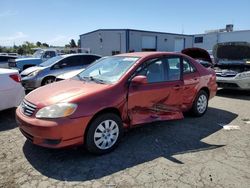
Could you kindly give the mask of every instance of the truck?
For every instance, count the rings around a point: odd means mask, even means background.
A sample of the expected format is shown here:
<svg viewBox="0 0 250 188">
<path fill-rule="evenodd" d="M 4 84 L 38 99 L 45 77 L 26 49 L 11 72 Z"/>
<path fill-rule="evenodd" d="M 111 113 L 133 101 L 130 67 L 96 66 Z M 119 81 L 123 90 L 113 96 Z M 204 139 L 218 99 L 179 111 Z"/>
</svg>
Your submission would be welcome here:
<svg viewBox="0 0 250 188">
<path fill-rule="evenodd" d="M 26 69 L 33 66 L 36 66 L 49 59 L 50 58 L 54 57 L 59 55 L 55 49 L 39 49 L 30 57 L 25 57 L 14 59 L 10 59 L 8 63 L 9 67 L 9 68 L 16 69 L 20 72 L 21 72 Z"/>
</svg>

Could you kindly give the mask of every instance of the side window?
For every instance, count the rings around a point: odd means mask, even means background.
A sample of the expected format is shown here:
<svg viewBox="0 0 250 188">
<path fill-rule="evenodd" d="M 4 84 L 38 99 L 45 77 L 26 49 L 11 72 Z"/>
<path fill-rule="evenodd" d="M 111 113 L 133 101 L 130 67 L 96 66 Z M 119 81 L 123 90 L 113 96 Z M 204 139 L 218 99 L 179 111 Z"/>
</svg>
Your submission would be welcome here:
<svg viewBox="0 0 250 188">
<path fill-rule="evenodd" d="M 137 75 L 144 75 L 147 77 L 148 83 L 152 83 L 168 81 L 175 81 L 180 80 L 181 76 L 180 63 L 181 61 L 179 57 L 166 57 L 168 58 L 155 59 L 148 62 L 144 63 L 144 68 L 138 68 L 141 69 Z"/>
<path fill-rule="evenodd" d="M 67 67 L 81 66 L 81 61 L 80 56 L 76 55 L 77 56 L 73 56 L 66 58 L 68 59 L 68 63 Z"/>
<path fill-rule="evenodd" d="M 147 77 L 148 83 L 153 83 L 166 81 L 165 76 L 164 65 L 164 61 L 162 59 L 158 59 L 158 60 L 151 61 L 144 63 L 147 65 L 139 71 L 138 75 L 143 75 Z"/>
<path fill-rule="evenodd" d="M 188 61 L 190 60 L 184 59 L 183 60 L 183 73 L 185 74 L 192 73 L 196 71 L 195 67 Z"/>
<path fill-rule="evenodd" d="M 169 57 L 171 58 L 167 58 L 168 62 L 168 66 L 167 77 L 168 81 L 173 81 L 180 80 L 181 76 L 180 66 L 180 62 L 181 62 L 179 57 Z"/>
<path fill-rule="evenodd" d="M 56 56 L 56 55 L 55 51 L 50 51 L 50 57 L 52 57 Z"/>
<path fill-rule="evenodd" d="M 79 64 L 83 66 L 84 65 L 88 65 L 95 61 L 96 60 L 100 58 L 98 56 L 88 55 L 82 55 L 84 56 L 80 56 L 81 60 L 81 64 Z"/>
</svg>

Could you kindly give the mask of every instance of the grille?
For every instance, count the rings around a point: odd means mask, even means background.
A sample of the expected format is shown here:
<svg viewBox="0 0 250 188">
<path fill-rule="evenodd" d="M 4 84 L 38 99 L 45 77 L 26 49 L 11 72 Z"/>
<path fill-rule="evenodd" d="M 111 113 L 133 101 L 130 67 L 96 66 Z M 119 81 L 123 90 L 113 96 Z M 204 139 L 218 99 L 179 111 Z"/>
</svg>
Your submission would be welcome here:
<svg viewBox="0 0 250 188">
<path fill-rule="evenodd" d="M 28 116 L 32 116 L 34 113 L 37 107 L 35 106 L 37 105 L 32 104 L 29 102 L 25 100 L 23 100 L 23 102 L 21 104 L 21 108 L 23 113 Z"/>
</svg>

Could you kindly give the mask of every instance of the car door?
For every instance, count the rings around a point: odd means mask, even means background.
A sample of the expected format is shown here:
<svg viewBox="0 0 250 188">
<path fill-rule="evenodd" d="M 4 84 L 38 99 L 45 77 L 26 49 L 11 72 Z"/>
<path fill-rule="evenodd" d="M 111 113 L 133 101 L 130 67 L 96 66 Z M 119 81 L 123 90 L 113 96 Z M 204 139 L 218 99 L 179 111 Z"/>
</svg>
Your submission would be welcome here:
<svg viewBox="0 0 250 188">
<path fill-rule="evenodd" d="M 157 59 L 153 59 L 146 62 L 141 66 L 135 75 L 143 75 L 147 77 L 148 83 L 139 85 L 130 84 L 128 94 L 128 114 L 132 125 L 139 124 L 162 120 L 178 119 L 183 118 L 181 111 L 182 102 L 183 96 L 182 98 L 183 83 L 181 73 L 181 58 L 178 56 L 174 57 L 164 57 Z"/>
<path fill-rule="evenodd" d="M 200 77 L 198 72 L 195 67 L 189 59 L 185 58 L 183 58 L 183 79 L 184 83 L 183 96 L 184 101 L 183 99 L 184 108 L 187 107 L 192 104 L 193 101 L 196 95 L 197 91 L 197 87 L 200 80 Z"/>
</svg>

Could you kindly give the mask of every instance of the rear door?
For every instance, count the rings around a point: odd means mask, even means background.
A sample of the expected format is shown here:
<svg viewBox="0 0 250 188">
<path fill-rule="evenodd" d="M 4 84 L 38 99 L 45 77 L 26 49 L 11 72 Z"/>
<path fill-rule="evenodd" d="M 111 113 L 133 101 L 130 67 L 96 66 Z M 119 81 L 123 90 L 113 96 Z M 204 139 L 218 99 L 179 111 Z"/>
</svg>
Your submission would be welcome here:
<svg viewBox="0 0 250 188">
<path fill-rule="evenodd" d="M 195 96 L 196 96 L 197 91 L 197 87 L 199 83 L 200 79 L 200 76 L 198 72 L 195 67 L 189 59 L 185 58 L 183 58 L 183 78 L 184 82 L 183 99 L 184 99 L 183 102 L 184 105 L 188 105 L 192 104 L 193 101 Z"/>
<path fill-rule="evenodd" d="M 162 120 L 179 119 L 183 117 L 181 111 L 182 101 L 183 83 L 181 73 L 181 58 L 178 56 L 174 57 L 163 57 L 159 59 L 153 59 L 146 62 L 138 69 L 136 75 L 144 75 L 148 78 L 148 83 L 140 85 L 134 86 L 130 84 L 128 96 L 128 114 L 133 125 L 145 123 Z"/>
</svg>

